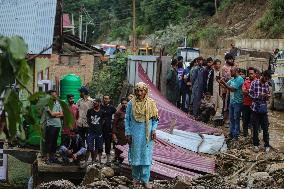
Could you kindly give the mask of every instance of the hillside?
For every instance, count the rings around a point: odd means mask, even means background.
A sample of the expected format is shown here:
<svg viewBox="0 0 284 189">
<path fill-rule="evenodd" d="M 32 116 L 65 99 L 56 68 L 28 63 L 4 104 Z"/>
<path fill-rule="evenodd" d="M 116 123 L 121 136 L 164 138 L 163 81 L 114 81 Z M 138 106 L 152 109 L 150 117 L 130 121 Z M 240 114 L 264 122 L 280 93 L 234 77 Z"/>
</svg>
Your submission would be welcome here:
<svg viewBox="0 0 284 189">
<path fill-rule="evenodd" d="M 173 0 L 136 0 L 137 25 L 136 26 L 137 36 L 140 41 L 147 40 L 152 46 L 163 47 L 168 47 L 173 49 L 177 46 L 181 45 L 183 37 L 187 37 L 190 45 L 193 45 L 201 39 L 207 39 L 212 45 L 219 38 L 223 37 L 258 38 L 284 38 L 284 0 L 216 0 L 219 14 L 215 14 L 215 10 L 214 1 L 210 0 Z M 93 34 L 88 36 L 88 42 L 93 43 L 121 41 L 120 42 L 129 46 L 132 29 L 132 4 L 125 0 L 99 0 L 95 1 L 89 0 L 79 0 L 75 2 L 71 0 L 64 0 L 64 12 L 75 14 L 75 25 L 79 17 L 80 7 L 84 8 L 83 15 L 83 28 L 85 23 L 89 22 L 88 28 L 88 32 Z"/>
</svg>

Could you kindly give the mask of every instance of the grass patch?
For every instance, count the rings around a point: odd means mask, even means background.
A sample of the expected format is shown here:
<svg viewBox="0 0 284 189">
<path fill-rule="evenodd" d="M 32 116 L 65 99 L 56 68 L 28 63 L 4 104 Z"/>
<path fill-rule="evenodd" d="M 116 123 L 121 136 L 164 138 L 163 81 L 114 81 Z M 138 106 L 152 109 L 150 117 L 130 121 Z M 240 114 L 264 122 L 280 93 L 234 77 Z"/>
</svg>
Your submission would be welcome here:
<svg viewBox="0 0 284 189">
<path fill-rule="evenodd" d="M 9 179 L 7 183 L 0 183 L 0 189 L 5 188 L 10 189 L 26 189 L 28 185 L 28 181 L 31 175 L 31 165 L 29 164 L 24 163 L 18 160 L 12 156 L 8 155 L 8 179 Z"/>
</svg>

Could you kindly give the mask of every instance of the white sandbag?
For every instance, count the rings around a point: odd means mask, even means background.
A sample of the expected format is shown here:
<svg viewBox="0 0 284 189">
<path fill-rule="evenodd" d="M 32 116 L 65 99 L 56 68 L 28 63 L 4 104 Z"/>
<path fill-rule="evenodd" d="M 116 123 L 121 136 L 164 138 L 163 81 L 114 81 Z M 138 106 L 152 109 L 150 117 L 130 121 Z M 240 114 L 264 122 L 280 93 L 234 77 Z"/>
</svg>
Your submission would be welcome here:
<svg viewBox="0 0 284 189">
<path fill-rule="evenodd" d="M 196 152 L 198 152 L 198 148 L 202 141 L 202 139 L 198 134 L 189 132 L 184 133 L 182 133 L 186 131 L 180 132 L 176 130 L 175 134 L 176 133 L 178 133 L 180 135 L 172 134 L 158 130 L 156 132 L 158 138 L 159 138 L 168 142 L 176 145 L 183 148 Z M 183 136 L 178 136 L 181 135 Z"/>
<path fill-rule="evenodd" d="M 215 154 L 219 152 L 222 148 L 222 151 L 226 151 L 227 150 L 227 146 L 225 142 L 225 138 L 224 135 L 218 136 L 212 135 L 202 134 L 203 138 L 203 141 L 199 147 L 198 153 L 199 152 L 211 154 Z"/>
</svg>

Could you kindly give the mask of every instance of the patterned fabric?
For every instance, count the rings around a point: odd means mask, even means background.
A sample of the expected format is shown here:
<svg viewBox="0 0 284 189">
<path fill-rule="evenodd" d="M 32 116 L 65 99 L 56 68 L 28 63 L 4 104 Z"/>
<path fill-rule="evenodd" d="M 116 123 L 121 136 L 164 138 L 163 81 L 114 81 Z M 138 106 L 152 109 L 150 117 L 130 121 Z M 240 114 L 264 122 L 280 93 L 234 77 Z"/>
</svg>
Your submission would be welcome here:
<svg viewBox="0 0 284 189">
<path fill-rule="evenodd" d="M 144 99 L 142 100 L 140 100 L 136 97 L 133 98 L 132 103 L 133 103 L 132 110 L 133 116 L 135 120 L 136 121 L 141 123 L 146 122 L 146 134 L 149 129 L 149 121 L 151 118 L 156 119 L 158 119 L 158 109 L 157 109 L 155 101 L 149 97 L 148 96 L 148 88 L 146 84 L 142 82 L 138 82 L 135 87 L 135 91 L 139 89 L 143 89 L 146 93 L 146 95 Z M 146 141 L 148 142 L 149 135 L 146 135 Z"/>
<path fill-rule="evenodd" d="M 77 126 L 80 127 L 88 127 L 87 119 L 86 114 L 87 116 L 87 111 L 93 107 L 93 101 L 89 96 L 87 100 L 85 100 L 82 98 L 78 100 L 77 105 L 79 109 L 79 117 L 77 122 Z"/>
<path fill-rule="evenodd" d="M 131 136 L 132 138 L 132 142 L 130 146 L 128 156 L 130 166 L 131 165 L 151 165 L 152 163 L 152 158 L 153 142 L 150 138 L 147 144 L 146 137 L 146 132 L 145 128 L 146 126 L 146 122 L 137 122 L 134 118 L 132 112 L 132 107 L 133 105 L 131 100 L 128 104 L 126 112 L 125 121 L 125 134 Z M 149 127 L 147 135 L 151 136 L 151 132 L 156 130 L 158 126 L 158 120 L 156 119 L 150 119 L 149 122 Z"/>
<path fill-rule="evenodd" d="M 264 97 L 263 96 L 263 95 L 267 95 L 271 92 L 269 90 L 269 86 L 267 82 L 264 84 L 261 83 L 260 80 L 256 80 L 252 82 L 251 85 L 249 92 L 250 97 L 252 98 L 253 102 L 251 106 L 251 109 L 254 111 L 256 111 L 256 103 L 265 104 L 267 99 Z"/>
</svg>

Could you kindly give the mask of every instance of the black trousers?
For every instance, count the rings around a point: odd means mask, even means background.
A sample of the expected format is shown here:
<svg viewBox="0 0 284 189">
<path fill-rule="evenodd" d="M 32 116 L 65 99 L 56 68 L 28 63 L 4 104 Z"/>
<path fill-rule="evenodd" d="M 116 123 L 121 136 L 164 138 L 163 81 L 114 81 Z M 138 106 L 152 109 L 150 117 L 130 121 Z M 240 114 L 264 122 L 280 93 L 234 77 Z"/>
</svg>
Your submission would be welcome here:
<svg viewBox="0 0 284 189">
<path fill-rule="evenodd" d="M 249 135 L 248 134 L 248 128 L 250 128 L 251 122 L 250 123 L 251 119 L 251 110 L 250 106 L 245 106 L 244 104 L 242 112 L 243 130 L 244 137 L 245 136 Z"/>
<path fill-rule="evenodd" d="M 259 113 L 252 111 L 251 119 L 251 123 L 253 127 L 253 145 L 255 146 L 259 146 L 259 138 L 258 133 L 259 135 L 259 129 L 261 125 L 263 132 L 264 147 L 269 147 L 269 135 L 268 128 L 269 126 L 268 117 L 267 113 Z"/>
<path fill-rule="evenodd" d="M 84 144 L 85 147 L 86 137 L 87 139 L 88 128 L 86 127 L 78 127 L 78 133 L 82 139 Z"/>
<path fill-rule="evenodd" d="M 111 146 L 112 140 L 112 133 L 105 132 L 107 133 L 103 133 L 103 138 L 105 145 L 105 153 L 108 155 L 110 155 Z"/>
<path fill-rule="evenodd" d="M 59 135 L 60 129 L 60 127 L 48 126 L 47 125 L 45 132 L 45 141 L 47 153 L 51 154 L 55 154 L 57 146 L 57 140 Z"/>
</svg>

